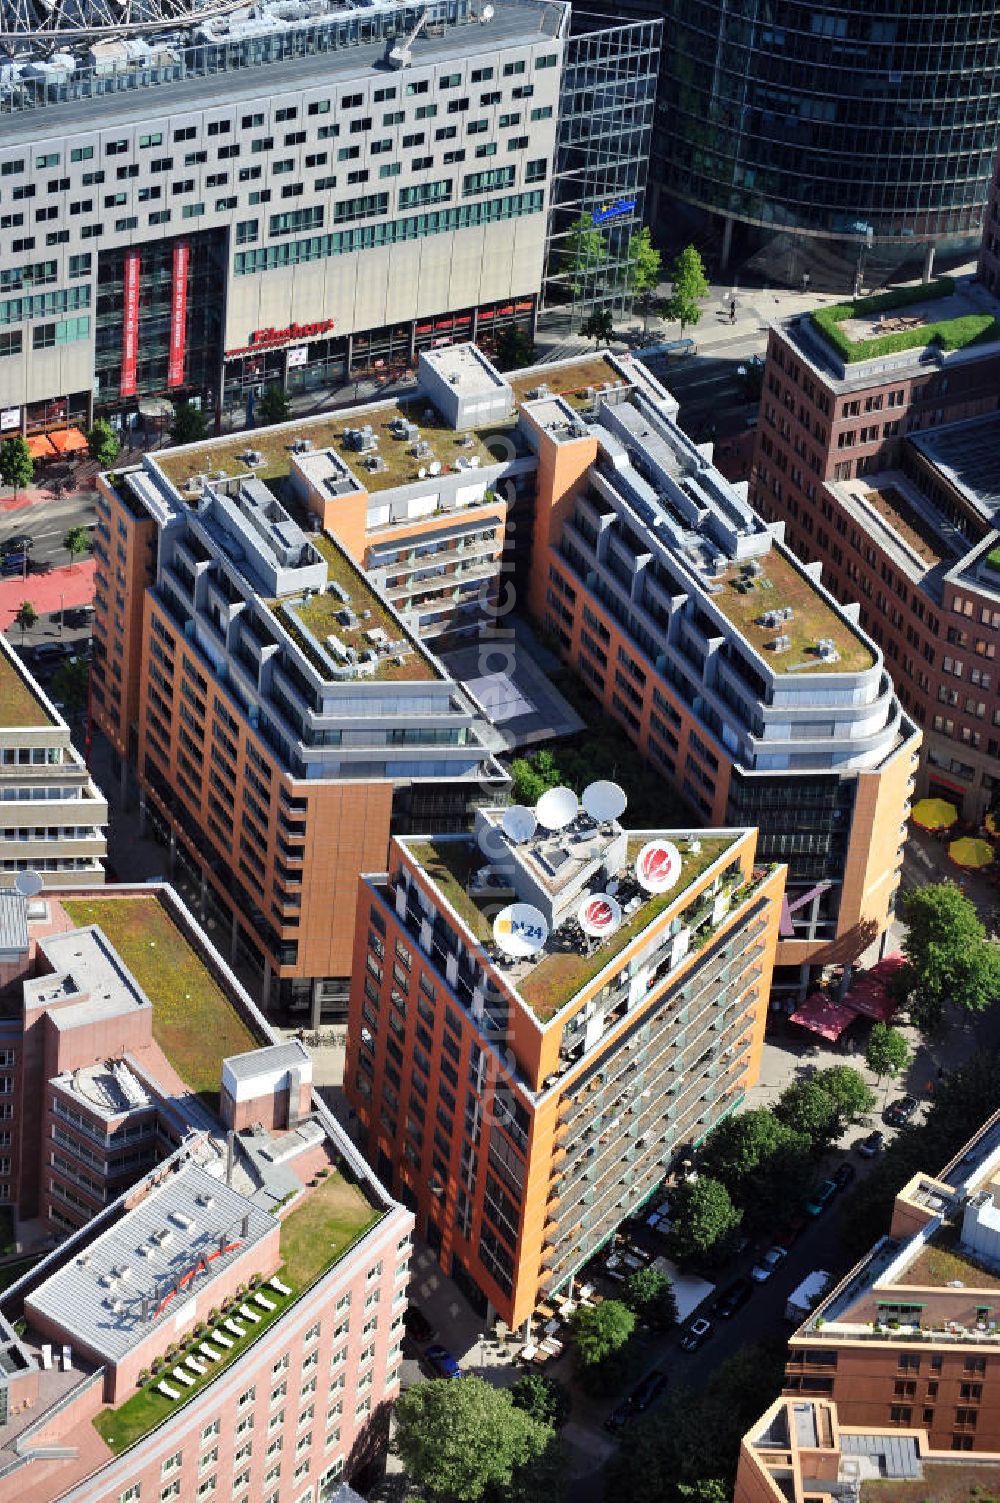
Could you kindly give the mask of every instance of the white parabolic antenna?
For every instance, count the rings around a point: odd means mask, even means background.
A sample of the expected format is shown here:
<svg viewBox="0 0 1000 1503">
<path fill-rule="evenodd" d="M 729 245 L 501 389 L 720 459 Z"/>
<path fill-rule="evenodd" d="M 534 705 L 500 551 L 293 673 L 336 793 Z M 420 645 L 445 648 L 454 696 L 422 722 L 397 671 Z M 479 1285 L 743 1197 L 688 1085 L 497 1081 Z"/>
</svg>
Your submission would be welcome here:
<svg viewBox="0 0 1000 1503">
<path fill-rule="evenodd" d="M 585 811 L 597 824 L 618 819 L 624 812 L 627 806 L 627 796 L 621 786 L 609 780 L 598 780 L 588 785 L 584 790 L 581 801 Z"/>
<path fill-rule="evenodd" d="M 526 806 L 514 805 L 504 810 L 501 821 L 504 832 L 514 844 L 520 844 L 530 839 L 537 829 L 537 821 L 533 810 Z"/>
<path fill-rule="evenodd" d="M 493 927 L 494 940 L 500 949 L 511 958 L 522 958 L 534 955 L 544 946 L 548 936 L 548 925 L 543 913 L 534 905 L 523 903 L 514 903 L 503 908 L 494 920 Z"/>
<path fill-rule="evenodd" d="M 675 886 L 680 876 L 682 867 L 681 856 L 675 845 L 666 840 L 655 839 L 643 846 L 635 860 L 635 873 L 640 886 L 651 894 L 663 893 Z"/>
<path fill-rule="evenodd" d="M 578 812 L 579 804 L 575 793 L 567 786 L 558 786 L 547 790 L 540 797 L 535 807 L 535 813 L 538 823 L 548 830 L 558 830 L 563 828 L 575 818 Z"/>
<path fill-rule="evenodd" d="M 44 882 L 40 874 L 36 871 L 30 869 L 17 873 L 14 883 L 15 890 L 26 899 L 36 896 L 43 890 Z"/>
<path fill-rule="evenodd" d="M 583 932 L 592 937 L 604 937 L 614 932 L 621 923 L 622 913 L 620 905 L 615 898 L 605 891 L 587 895 L 581 902 L 577 911 L 577 919 Z"/>
</svg>

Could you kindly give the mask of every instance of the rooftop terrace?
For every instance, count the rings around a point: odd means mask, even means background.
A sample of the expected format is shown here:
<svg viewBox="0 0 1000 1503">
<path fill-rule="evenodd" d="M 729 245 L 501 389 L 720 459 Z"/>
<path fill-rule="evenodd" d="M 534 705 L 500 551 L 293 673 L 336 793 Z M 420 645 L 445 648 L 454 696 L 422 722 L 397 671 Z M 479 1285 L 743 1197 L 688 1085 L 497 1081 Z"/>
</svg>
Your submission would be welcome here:
<svg viewBox="0 0 1000 1503">
<path fill-rule="evenodd" d="M 507 377 L 518 405 L 530 400 L 530 394 L 542 386 L 547 387 L 550 395 L 564 397 L 573 407 L 582 408 L 587 401 L 588 388 L 596 388 L 623 380 L 621 373 L 611 361 L 605 352 L 563 364 L 544 365 L 525 372 L 511 374 Z"/>
<path fill-rule="evenodd" d="M 125 895 L 62 898 L 61 905 L 75 925 L 98 924 L 152 1004 L 154 1038 L 181 1079 L 214 1110 L 218 1107 L 222 1059 L 256 1048 L 263 1042 L 254 1036 L 200 956 L 183 935 L 164 904 L 154 895 L 133 897 Z"/>
<path fill-rule="evenodd" d="M 993 307 L 985 308 L 981 291 L 968 283 L 942 278 L 934 284 L 898 287 L 884 294 L 818 309 L 811 316 L 812 324 L 849 364 L 935 345 L 950 352 L 973 344 L 1000 340 L 1000 328 Z"/>
<path fill-rule="evenodd" d="M 709 597 L 739 632 L 781 672 L 860 672 L 873 668 L 875 660 L 871 650 L 808 575 L 790 561 L 775 545 L 761 560 L 762 570 L 755 576 L 747 565 L 731 564 L 716 581 L 723 588 Z M 775 625 L 762 625 L 762 619 L 767 613 L 790 608 L 792 617 Z M 780 634 L 791 640 L 786 650 L 779 654 L 770 646 Z M 819 642 L 830 642 L 837 657 L 820 655 Z"/>
<path fill-rule="evenodd" d="M 256 475 L 265 482 L 287 476 L 296 441 L 308 439 L 315 450 L 331 448 L 344 460 L 365 490 L 373 494 L 417 481 L 421 469 L 426 471 L 432 462 L 439 461 L 445 474 L 476 457 L 480 467 L 496 463 L 485 441 L 489 434 L 453 431 L 430 407 L 426 397 L 419 394 L 413 398 L 355 408 L 333 414 L 297 419 L 275 426 L 166 451 L 155 459 L 165 475 L 182 491 L 194 476 L 223 472 L 229 476 Z M 364 463 L 366 455 L 351 446 L 347 433 L 368 424 L 373 429 L 382 468 L 369 470 Z M 402 419 L 417 427 L 416 435 L 402 437 L 392 430 Z M 261 462 L 250 466 L 245 457 L 252 451 L 262 456 Z M 429 447 L 429 453 L 415 452 L 423 440 Z"/>
<path fill-rule="evenodd" d="M 666 894 L 644 895 L 640 905 L 607 940 L 601 942 L 588 954 L 553 933 L 539 956 L 519 963 L 514 973 L 507 972 L 518 994 L 543 1026 L 548 1022 L 666 909 L 678 903 L 685 893 L 716 861 L 735 845 L 738 835 L 697 837 L 701 848 L 696 854 L 683 850 L 689 843 L 688 835 L 666 833 L 664 838 L 673 839 L 682 848 L 683 862 L 680 880 Z M 486 891 L 469 892 L 468 880 L 484 863 L 483 853 L 473 839 L 407 840 L 405 846 L 476 939 L 484 946 L 493 947 L 492 921 L 498 910 L 497 896 Z M 627 858 L 631 863 L 651 835 L 629 835 Z"/>
<path fill-rule="evenodd" d="M 332 656 L 334 651 L 326 639 L 331 636 L 363 661 L 361 678 L 376 681 L 425 681 L 440 677 L 432 662 L 413 642 L 359 569 L 355 566 L 336 542 L 325 534 L 318 534 L 309 539 L 328 564 L 328 582 L 337 584 L 349 597 L 350 605 L 335 592 L 316 592 L 307 600 L 274 602 L 288 624 L 301 623 Z M 326 678 L 330 676 L 329 666 L 319 659 L 304 636 L 299 642 Z M 391 645 L 396 649 L 392 652 L 385 651 Z"/>
</svg>

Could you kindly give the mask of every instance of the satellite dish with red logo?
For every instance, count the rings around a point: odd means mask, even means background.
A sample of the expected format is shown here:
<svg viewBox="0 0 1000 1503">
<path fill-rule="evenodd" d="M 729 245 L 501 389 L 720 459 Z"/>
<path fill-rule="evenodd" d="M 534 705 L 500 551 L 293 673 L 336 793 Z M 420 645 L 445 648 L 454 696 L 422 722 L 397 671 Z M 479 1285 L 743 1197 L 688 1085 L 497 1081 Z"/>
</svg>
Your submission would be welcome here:
<svg viewBox="0 0 1000 1503">
<path fill-rule="evenodd" d="M 608 936 L 616 930 L 620 924 L 622 916 L 621 906 L 614 897 L 605 892 L 587 895 L 581 902 L 577 911 L 577 919 L 581 928 L 586 935 L 597 938 Z"/>
<path fill-rule="evenodd" d="M 635 860 L 635 874 L 640 885 L 647 893 L 660 894 L 669 891 L 679 881 L 682 865 L 680 853 L 672 843 L 661 839 L 656 839 L 643 846 Z"/>
</svg>

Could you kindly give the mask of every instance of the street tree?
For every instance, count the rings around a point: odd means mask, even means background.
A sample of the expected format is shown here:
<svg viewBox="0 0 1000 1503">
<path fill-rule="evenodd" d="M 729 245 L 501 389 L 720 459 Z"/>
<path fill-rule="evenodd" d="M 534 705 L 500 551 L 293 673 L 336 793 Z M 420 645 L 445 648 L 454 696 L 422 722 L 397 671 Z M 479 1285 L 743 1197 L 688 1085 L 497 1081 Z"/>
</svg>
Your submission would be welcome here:
<svg viewBox="0 0 1000 1503">
<path fill-rule="evenodd" d="M 875 1097 L 859 1070 L 847 1065 L 837 1065 L 817 1072 L 812 1079 L 819 1084 L 833 1103 L 837 1114 L 837 1137 L 846 1125 L 859 1121 L 871 1111 L 875 1104 Z"/>
<path fill-rule="evenodd" d="M 37 611 L 29 600 L 23 600 L 18 608 L 14 620 L 21 633 L 21 640 L 22 648 L 26 633 L 36 625 L 39 619 Z"/>
<path fill-rule="evenodd" d="M 671 1224 L 667 1234 L 667 1245 L 671 1256 L 682 1266 L 693 1263 L 713 1263 L 723 1256 L 742 1220 L 742 1212 L 734 1205 L 725 1184 L 705 1174 L 699 1174 L 698 1179 L 682 1181 L 671 1195 Z"/>
<path fill-rule="evenodd" d="M 19 435 L 4 439 L 0 444 L 0 481 L 3 485 L 13 487 L 15 499 L 20 488 L 30 485 L 34 477 L 34 461 L 25 439 Z"/>
<path fill-rule="evenodd" d="M 661 252 L 653 245 L 649 228 L 644 226 L 629 238 L 627 255 L 628 265 L 627 277 L 629 290 L 642 312 L 644 333 L 648 331 L 648 320 L 653 307 L 656 289 L 659 283 L 661 267 Z"/>
<path fill-rule="evenodd" d="M 290 403 L 282 386 L 276 383 L 271 383 L 266 388 L 257 405 L 257 413 L 260 419 L 266 424 L 273 424 L 287 421 L 291 414 Z"/>
<path fill-rule="evenodd" d="M 782 1121 L 768 1109 L 760 1107 L 726 1118 L 711 1133 L 702 1152 L 700 1171 L 725 1183 L 734 1202 L 742 1208 L 746 1222 L 754 1227 L 766 1225 L 786 1211 L 788 1204 L 803 1193 L 812 1174 L 811 1142 L 807 1136 Z"/>
<path fill-rule="evenodd" d="M 911 1049 L 905 1037 L 899 1030 L 884 1022 L 876 1022 L 872 1028 L 865 1051 L 865 1062 L 876 1076 L 879 1084 L 887 1077 L 890 1081 L 906 1070 L 911 1058 Z"/>
<path fill-rule="evenodd" d="M 174 405 L 174 415 L 170 428 L 170 436 L 175 444 L 186 444 L 200 441 L 207 437 L 208 427 L 204 413 L 185 398 Z"/>
<path fill-rule="evenodd" d="M 838 1119 L 836 1105 L 818 1081 L 808 1078 L 790 1084 L 782 1092 L 774 1109 L 779 1120 L 795 1131 L 807 1137 L 815 1151 L 821 1151 L 827 1147 L 837 1134 Z"/>
<path fill-rule="evenodd" d="M 672 1281 L 666 1273 L 651 1266 L 646 1266 L 636 1270 L 627 1278 L 624 1288 L 624 1302 L 640 1322 L 654 1330 L 665 1331 L 678 1322 L 677 1304 Z"/>
<path fill-rule="evenodd" d="M 395 1408 L 397 1431 L 394 1444 L 410 1479 L 432 1499 L 445 1499 L 460 1503 L 477 1503 L 489 1489 L 509 1487 L 516 1471 L 542 1456 L 554 1432 L 512 1402 L 510 1394 L 471 1374 L 460 1381 L 439 1380 L 415 1385 L 399 1396 Z"/>
<path fill-rule="evenodd" d="M 694 246 L 689 245 L 677 255 L 670 269 L 671 292 L 664 305 L 664 317 L 671 321 L 680 323 L 682 336 L 687 325 L 695 325 L 700 319 L 702 311 L 700 304 L 709 296 L 709 287 L 701 257 Z"/>
<path fill-rule="evenodd" d="M 595 276 L 605 265 L 607 258 L 607 243 L 604 236 L 586 215 L 582 215 L 566 236 L 562 259 L 562 269 L 566 274 L 573 295 L 578 298 L 583 294 Z"/>
<path fill-rule="evenodd" d="M 69 716 L 82 713 L 88 703 L 89 663 L 81 657 L 69 662 L 63 662 L 56 670 L 52 679 L 52 697 L 64 705 Z"/>
<path fill-rule="evenodd" d="M 108 469 L 118 457 L 121 447 L 118 437 L 107 419 L 98 416 L 94 421 L 87 435 L 87 443 L 90 456 L 102 470 Z"/>
<path fill-rule="evenodd" d="M 534 347 L 527 331 L 519 326 L 510 324 L 501 334 L 497 342 L 496 357 L 498 367 L 503 371 L 519 369 L 531 364 L 534 358 Z"/>
<path fill-rule="evenodd" d="M 968 1012 L 983 1012 L 1000 993 L 1000 948 L 989 939 L 972 903 L 953 882 L 944 882 L 904 891 L 901 901 L 901 916 L 905 932 L 903 943 L 905 963 L 891 981 L 894 995 L 905 1002 L 911 1019 L 925 1034 L 940 1029 L 945 1005 L 949 1002 Z"/>
<path fill-rule="evenodd" d="M 77 558 L 90 551 L 91 543 L 90 533 L 87 527 L 77 524 L 69 528 L 64 535 L 62 542 L 70 557 L 71 566 Z"/>
<path fill-rule="evenodd" d="M 509 1390 L 512 1402 L 539 1423 L 556 1430 L 560 1429 L 568 1420 L 571 1410 L 571 1397 L 565 1386 L 557 1380 L 544 1374 L 529 1371 L 517 1380 Z"/>
<path fill-rule="evenodd" d="M 563 775 L 552 752 L 547 749 L 543 749 L 529 758 L 515 758 L 511 764 L 512 794 L 516 802 L 533 806 L 547 789 L 563 782 Z"/>
<path fill-rule="evenodd" d="M 579 1306 L 572 1315 L 571 1322 L 578 1371 L 584 1387 L 589 1391 L 599 1391 L 613 1385 L 624 1349 L 635 1331 L 637 1322 L 634 1313 L 620 1300 L 608 1299 L 596 1306 Z"/>
<path fill-rule="evenodd" d="M 611 311 L 606 308 L 594 308 L 581 325 L 580 332 L 582 337 L 594 340 L 596 346 L 609 344 L 613 337 L 613 317 Z"/>
</svg>

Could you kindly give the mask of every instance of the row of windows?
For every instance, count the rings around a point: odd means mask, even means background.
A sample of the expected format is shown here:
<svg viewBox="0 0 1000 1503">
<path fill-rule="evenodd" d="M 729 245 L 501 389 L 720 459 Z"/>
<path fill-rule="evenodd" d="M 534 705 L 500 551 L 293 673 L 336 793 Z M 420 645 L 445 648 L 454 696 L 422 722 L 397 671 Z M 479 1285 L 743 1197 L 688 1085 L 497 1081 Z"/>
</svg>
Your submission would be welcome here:
<svg viewBox="0 0 1000 1503">
<path fill-rule="evenodd" d="M 88 284 L 39 294 L 22 296 L 0 302 L 0 324 L 5 325 L 20 322 L 28 319 L 71 312 L 91 307 L 91 289 Z"/>
<path fill-rule="evenodd" d="M 438 233 L 453 231 L 539 212 L 544 205 L 544 193 L 540 190 L 522 193 L 441 210 L 434 210 L 405 219 L 382 222 L 257 250 L 237 252 L 234 259 L 235 275 L 250 275 L 284 266 L 385 246 Z"/>
</svg>

